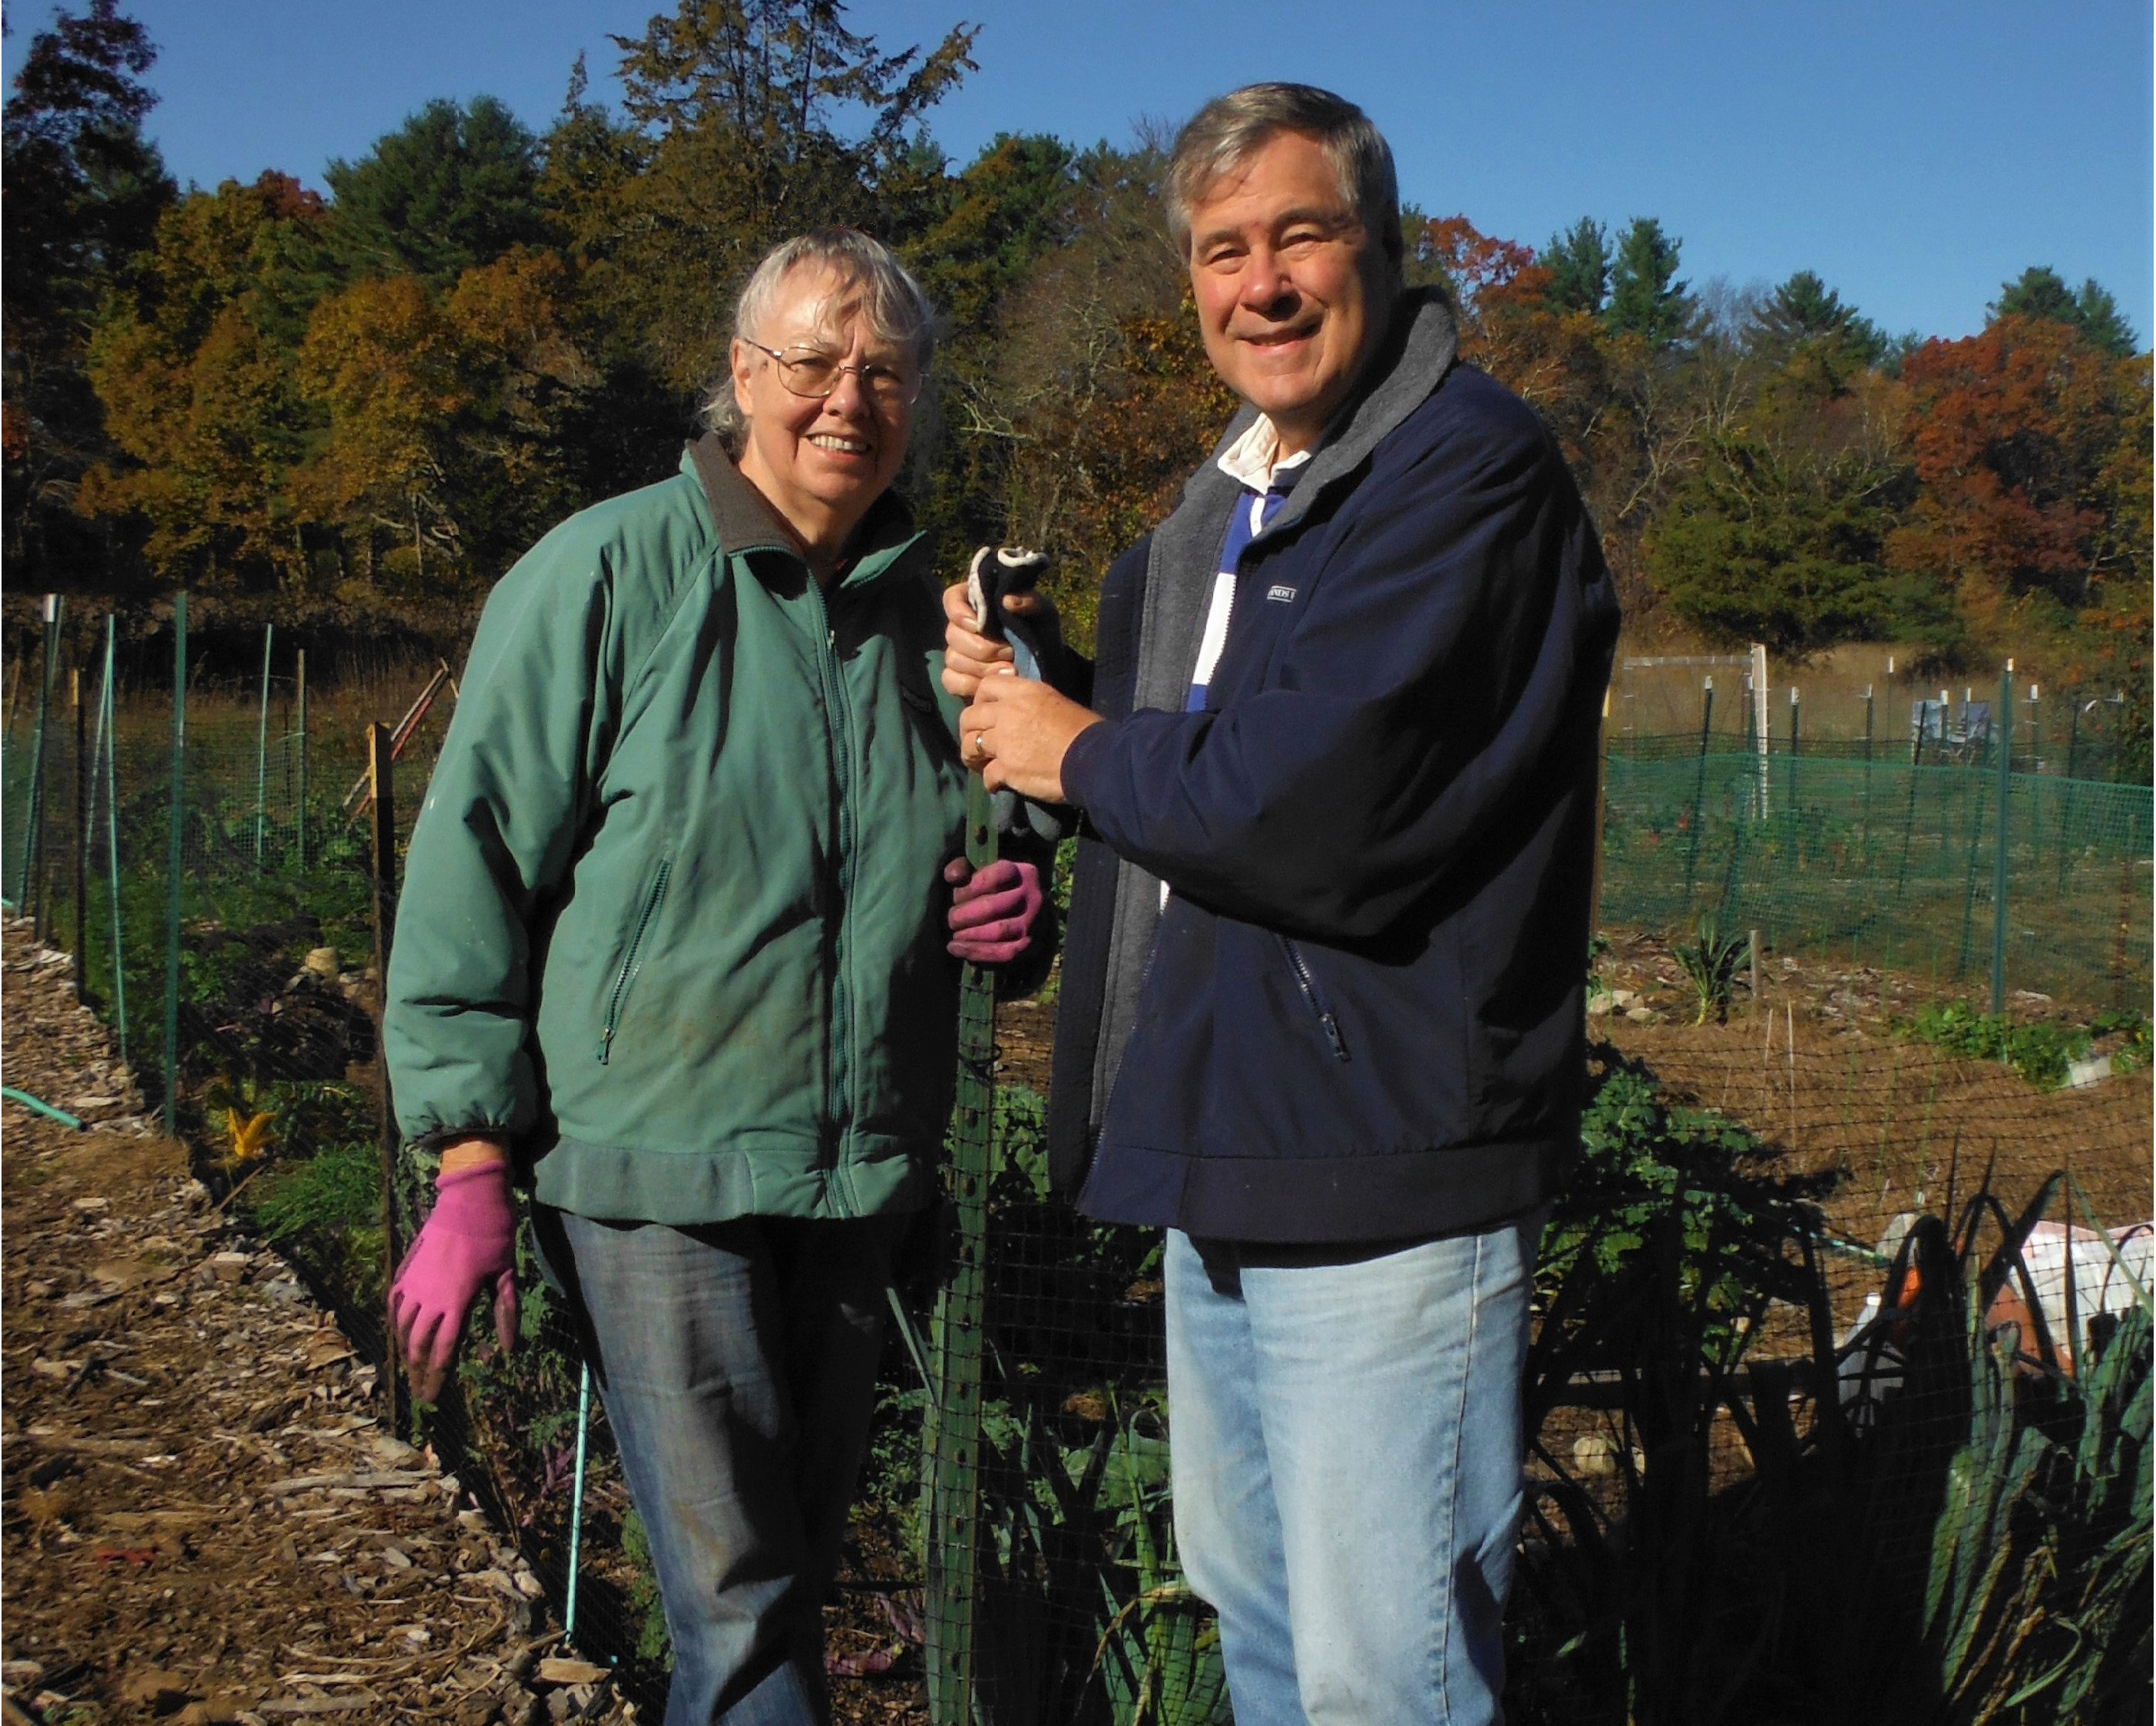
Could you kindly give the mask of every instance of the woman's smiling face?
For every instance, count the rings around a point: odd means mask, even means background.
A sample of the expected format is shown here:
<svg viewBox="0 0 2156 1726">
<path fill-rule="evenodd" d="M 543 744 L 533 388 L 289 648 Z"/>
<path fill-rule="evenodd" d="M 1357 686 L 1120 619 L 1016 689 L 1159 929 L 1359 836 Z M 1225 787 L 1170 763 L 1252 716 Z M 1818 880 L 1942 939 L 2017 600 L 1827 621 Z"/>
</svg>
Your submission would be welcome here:
<svg viewBox="0 0 2156 1726">
<path fill-rule="evenodd" d="M 793 528 L 808 548 L 833 555 L 899 473 L 911 428 L 912 403 L 868 387 L 863 367 L 908 381 L 916 375 L 912 353 L 877 338 L 846 285 L 830 272 L 803 266 L 789 275 L 752 342 L 736 339 L 732 348 L 732 375 L 737 403 L 747 423 L 739 466 L 742 474 Z M 787 388 L 781 364 L 765 348 L 792 358 L 813 352 L 842 363 L 829 394 L 819 399 L 795 394 Z"/>
</svg>

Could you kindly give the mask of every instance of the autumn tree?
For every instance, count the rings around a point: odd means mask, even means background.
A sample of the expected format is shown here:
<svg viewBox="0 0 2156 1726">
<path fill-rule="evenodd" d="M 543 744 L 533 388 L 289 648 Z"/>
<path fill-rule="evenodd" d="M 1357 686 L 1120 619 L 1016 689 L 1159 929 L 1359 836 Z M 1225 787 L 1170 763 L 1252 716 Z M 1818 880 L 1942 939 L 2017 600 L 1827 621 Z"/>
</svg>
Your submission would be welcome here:
<svg viewBox="0 0 2156 1726">
<path fill-rule="evenodd" d="M 1166 151 L 1158 138 L 1127 151 L 1098 146 L 1074 161 L 1070 239 L 1043 253 L 1000 312 L 997 340 L 985 367 L 955 378 L 947 400 L 948 436 L 959 456 L 1001 480 L 995 492 L 980 494 L 998 518 L 973 522 L 973 536 L 1040 545 L 1055 557 L 1055 590 L 1075 639 L 1089 640 L 1097 583 L 1110 562 L 1165 514 L 1190 470 L 1209 450 L 1236 407 L 1206 359 L 1188 301 L 1183 262 L 1168 239 L 1158 203 Z"/>
<path fill-rule="evenodd" d="M 213 193 L 192 192 L 160 218 L 155 244 L 136 262 L 123 290 L 108 298 L 90 344 L 90 367 L 118 455 L 86 474 L 77 503 L 85 514 L 133 516 L 146 529 L 141 551 L 160 578 L 240 591 L 292 582 L 305 565 L 303 532 L 285 482 L 302 452 L 310 424 L 292 372 L 292 323 L 317 290 L 324 202 L 287 177 L 269 172 L 248 187 L 228 181 Z"/>
<path fill-rule="evenodd" d="M 115 0 L 92 0 L 85 13 L 58 12 L 50 28 L 34 35 L 4 110 L 4 244 L 0 246 L 0 322 L 5 348 L 6 548 L 16 582 L 71 584 L 102 557 L 69 506 L 80 475 L 105 450 L 100 414 L 85 371 L 90 322 L 99 300 L 151 236 L 174 190 L 157 152 L 140 130 L 157 98 L 141 81 L 157 53 L 140 23 L 118 12 Z"/>
<path fill-rule="evenodd" d="M 2123 501 L 2107 475 L 2133 471 L 2121 453 L 2137 425 L 2146 368 L 2089 342 L 2075 325 L 2047 317 L 2002 316 L 1973 338 L 1928 343 L 1907 357 L 1903 371 L 1910 392 L 1908 431 L 1921 490 L 1889 548 L 1895 566 L 1950 591 L 1984 641 L 2006 647 L 2017 629 L 2060 626 L 2084 605 L 2125 554 L 2102 531 Z"/>
<path fill-rule="evenodd" d="M 469 593 L 473 573 L 494 573 L 582 501 L 562 444 L 580 397 L 596 377 L 562 327 L 557 305 L 567 273 L 558 257 L 519 251 L 464 272 L 444 296 L 411 274 L 365 279 L 318 304 L 299 357 L 300 383 L 327 417 L 326 434 L 295 484 L 316 521 L 337 527 L 352 578 L 400 598 L 452 602 Z"/>
</svg>

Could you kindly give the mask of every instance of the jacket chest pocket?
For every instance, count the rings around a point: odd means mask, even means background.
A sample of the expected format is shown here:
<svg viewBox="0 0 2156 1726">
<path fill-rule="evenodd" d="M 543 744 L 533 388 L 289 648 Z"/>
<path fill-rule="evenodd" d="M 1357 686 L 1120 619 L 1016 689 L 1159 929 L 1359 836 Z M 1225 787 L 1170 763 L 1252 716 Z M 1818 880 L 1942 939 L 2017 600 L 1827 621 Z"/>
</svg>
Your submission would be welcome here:
<svg viewBox="0 0 2156 1726">
<path fill-rule="evenodd" d="M 1310 578 L 1307 571 L 1296 567 L 1300 559 L 1261 557 L 1246 559 L 1238 580 L 1228 640 L 1213 684 L 1216 693 L 1208 705 L 1219 706 L 1224 697 L 1251 696 L 1277 686 L 1277 665 L 1300 616 Z"/>
<path fill-rule="evenodd" d="M 670 858 L 661 857 L 643 898 L 640 911 L 632 926 L 629 941 L 608 988 L 604 1019 L 597 1050 L 597 1060 L 600 1065 L 609 1064 L 613 1046 L 630 994 L 653 946 L 653 929 L 665 898 L 671 871 Z"/>
</svg>

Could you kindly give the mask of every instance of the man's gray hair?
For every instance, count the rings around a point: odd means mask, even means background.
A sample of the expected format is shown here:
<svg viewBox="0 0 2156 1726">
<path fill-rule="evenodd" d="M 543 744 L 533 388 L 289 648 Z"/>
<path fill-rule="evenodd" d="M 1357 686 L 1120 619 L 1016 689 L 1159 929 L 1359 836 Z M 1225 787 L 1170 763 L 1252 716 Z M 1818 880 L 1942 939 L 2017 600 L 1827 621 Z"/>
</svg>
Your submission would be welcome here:
<svg viewBox="0 0 2156 1726">
<path fill-rule="evenodd" d="M 1342 97 L 1314 86 L 1268 81 L 1240 88 L 1210 100 L 1183 129 L 1173 145 L 1167 174 L 1165 202 L 1171 238 L 1187 259 L 1190 250 L 1192 213 L 1214 183 L 1282 131 L 1301 134 L 1317 142 L 1333 167 L 1342 198 L 1354 208 L 1366 231 L 1380 244 L 1398 275 L 1404 253 L 1395 166 L 1389 144 L 1363 110 Z"/>
<path fill-rule="evenodd" d="M 848 314 L 861 316 L 877 341 L 909 352 L 918 373 L 927 374 L 936 346 L 935 315 L 923 289 L 887 246 L 852 228 L 827 227 L 810 230 L 775 246 L 755 267 L 736 303 L 732 334 L 737 337 L 758 342 L 789 275 L 798 268 L 835 277 L 837 290 L 821 310 L 824 317 L 834 322 Z M 702 403 L 700 419 L 737 453 L 746 421 L 738 408 L 729 371 L 721 374 Z"/>
</svg>

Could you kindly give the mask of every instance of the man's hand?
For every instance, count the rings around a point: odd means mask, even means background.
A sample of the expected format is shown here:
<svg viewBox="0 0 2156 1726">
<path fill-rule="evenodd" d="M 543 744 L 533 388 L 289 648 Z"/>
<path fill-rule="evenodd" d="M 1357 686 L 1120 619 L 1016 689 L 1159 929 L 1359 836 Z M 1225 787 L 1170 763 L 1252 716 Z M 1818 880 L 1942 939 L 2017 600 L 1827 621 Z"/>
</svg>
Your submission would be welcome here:
<svg viewBox="0 0 2156 1726">
<path fill-rule="evenodd" d="M 981 680 L 999 667 L 1010 669 L 1014 656 L 1009 643 L 994 641 L 976 631 L 967 584 L 962 581 L 946 588 L 942 601 L 947 619 L 946 655 L 942 682 L 948 693 L 962 699 L 972 699 Z M 1037 592 L 1023 591 L 1005 595 L 1002 609 L 1009 615 L 1024 619 L 1053 614 L 1053 602 Z"/>
<path fill-rule="evenodd" d="M 1066 802 L 1061 776 L 1062 761 L 1071 742 L 1082 732 L 1105 721 L 1091 711 L 1058 694 L 1045 684 L 1020 679 L 1008 665 L 977 677 L 970 704 L 961 716 L 959 732 L 964 759 L 969 766 L 981 768 L 988 790 L 1009 789 L 1044 804 Z"/>
</svg>

